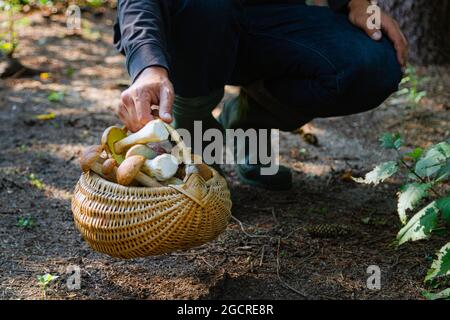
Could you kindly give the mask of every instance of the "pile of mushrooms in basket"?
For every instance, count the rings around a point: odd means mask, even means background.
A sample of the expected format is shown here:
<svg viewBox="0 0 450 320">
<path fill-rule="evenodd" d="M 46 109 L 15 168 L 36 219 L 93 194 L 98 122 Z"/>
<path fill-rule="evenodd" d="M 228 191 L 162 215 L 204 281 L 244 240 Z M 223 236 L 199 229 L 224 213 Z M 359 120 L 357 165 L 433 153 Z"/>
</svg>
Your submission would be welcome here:
<svg viewBox="0 0 450 320">
<path fill-rule="evenodd" d="M 184 164 L 182 152 L 172 152 L 172 146 L 169 140 L 169 126 L 159 119 L 150 122 L 138 132 L 128 135 L 126 129 L 114 126 L 106 129 L 102 136 L 100 145 L 91 146 L 85 149 L 80 158 L 80 166 L 83 172 L 92 171 L 109 181 L 125 186 L 158 187 L 172 185 L 181 185 L 186 176 L 194 172 L 199 174 L 206 181 L 212 177 L 212 171 L 204 164 Z"/>
</svg>

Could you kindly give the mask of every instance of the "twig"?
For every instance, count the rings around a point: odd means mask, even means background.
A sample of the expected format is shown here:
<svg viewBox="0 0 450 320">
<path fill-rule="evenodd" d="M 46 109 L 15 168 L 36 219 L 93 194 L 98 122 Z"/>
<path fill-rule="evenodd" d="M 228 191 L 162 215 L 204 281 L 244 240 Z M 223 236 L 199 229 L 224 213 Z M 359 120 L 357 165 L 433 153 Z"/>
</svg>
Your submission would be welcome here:
<svg viewBox="0 0 450 320">
<path fill-rule="evenodd" d="M 204 257 L 201 257 L 201 258 L 205 263 L 206 264 L 210 267 L 210 268 L 215 269 L 215 266 L 214 266 L 207 261 Z"/>
<path fill-rule="evenodd" d="M 277 257 L 276 262 L 277 260 L 277 266 L 276 270 L 277 272 L 277 276 L 281 284 L 286 288 L 306 298 L 308 298 L 308 296 L 303 292 L 293 287 L 286 282 L 281 278 L 280 271 L 280 254 L 281 238 L 278 239 L 277 253 Z"/>
<path fill-rule="evenodd" d="M 267 238 L 272 239 L 272 237 L 270 236 L 265 235 L 261 235 L 251 234 L 247 232 L 244 228 L 243 223 L 238 219 L 232 215 L 232 219 L 236 221 L 239 225 L 240 227 L 242 232 L 247 236 L 251 238 Z"/>
<path fill-rule="evenodd" d="M 272 206 L 271 211 L 272 215 L 275 221 L 276 225 L 279 225 L 279 223 L 278 219 L 276 215 L 275 208 L 273 207 Z"/>
<path fill-rule="evenodd" d="M 267 245 L 263 245 L 262 247 L 262 251 L 260 259 L 259 266 L 261 267 L 263 263 L 265 252 L 265 246 Z"/>
</svg>

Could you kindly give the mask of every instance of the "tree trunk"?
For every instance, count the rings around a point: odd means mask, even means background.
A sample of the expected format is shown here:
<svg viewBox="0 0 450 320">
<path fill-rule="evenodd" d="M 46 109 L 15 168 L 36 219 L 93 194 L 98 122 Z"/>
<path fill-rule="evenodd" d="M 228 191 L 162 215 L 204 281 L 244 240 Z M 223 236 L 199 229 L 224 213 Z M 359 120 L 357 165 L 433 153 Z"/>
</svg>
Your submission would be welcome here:
<svg viewBox="0 0 450 320">
<path fill-rule="evenodd" d="M 410 62 L 420 65 L 441 64 L 450 64 L 450 0 L 379 0 L 378 4 L 398 21 L 410 45 Z"/>
</svg>

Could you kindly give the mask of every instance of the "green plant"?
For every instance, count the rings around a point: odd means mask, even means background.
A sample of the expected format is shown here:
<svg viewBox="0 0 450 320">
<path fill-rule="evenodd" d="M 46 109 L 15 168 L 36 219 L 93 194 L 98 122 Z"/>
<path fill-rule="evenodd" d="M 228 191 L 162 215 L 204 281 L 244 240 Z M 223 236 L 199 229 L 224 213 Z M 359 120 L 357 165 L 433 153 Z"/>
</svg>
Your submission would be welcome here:
<svg viewBox="0 0 450 320">
<path fill-rule="evenodd" d="M 36 177 L 34 173 L 31 173 L 29 176 L 29 180 L 30 184 L 37 188 L 37 189 L 42 190 L 45 188 L 45 184 L 38 178 Z"/>
<path fill-rule="evenodd" d="M 17 0 L 0 0 L 0 10 L 5 11 L 8 18 L 2 23 L 2 29 L 5 29 L 6 31 L 0 33 L 0 52 L 9 57 L 12 57 L 16 49 L 18 44 L 18 40 L 17 35 L 15 30 L 16 20 L 16 14 L 20 11 L 22 6 L 21 1 Z"/>
<path fill-rule="evenodd" d="M 417 104 L 427 95 L 427 91 L 420 90 L 420 88 L 425 79 L 418 76 L 416 70 L 413 66 L 409 65 L 406 69 L 405 76 L 399 85 L 403 88 L 397 92 L 397 95 L 402 96 L 406 96 L 408 100 L 415 104 Z"/>
<path fill-rule="evenodd" d="M 17 225 L 25 229 L 30 229 L 34 227 L 36 223 L 35 224 L 35 219 L 32 217 L 20 217 L 19 219 L 18 217 L 18 221 Z"/>
<path fill-rule="evenodd" d="M 382 147 L 396 151 L 397 160 L 385 162 L 377 166 L 363 178 L 353 178 L 356 182 L 377 185 L 400 171 L 405 173 L 405 184 L 399 189 L 397 210 L 403 226 L 397 235 L 396 241 L 399 246 L 407 242 L 420 240 L 429 238 L 432 234 L 443 229 L 450 221 L 450 191 L 448 187 L 448 182 L 450 174 L 450 139 L 432 146 L 426 150 L 419 148 L 412 150 L 405 150 L 400 135 L 396 134 L 384 134 L 380 139 Z M 425 283 L 429 284 L 450 275 L 450 241 L 440 249 L 425 278 Z M 427 293 L 424 296 L 436 298 L 450 297 L 450 288 L 437 294 Z M 414 209 L 423 203 L 423 208 L 409 218 L 408 212 Z"/>
<path fill-rule="evenodd" d="M 48 101 L 51 102 L 62 102 L 64 99 L 64 92 L 60 91 L 52 91 L 47 97 Z"/>
<path fill-rule="evenodd" d="M 59 276 L 52 275 L 47 273 L 47 274 L 42 275 L 38 275 L 37 278 L 38 282 L 41 287 L 43 296 L 43 299 L 46 299 L 48 285 L 53 281 L 57 279 L 58 277 Z"/>
</svg>

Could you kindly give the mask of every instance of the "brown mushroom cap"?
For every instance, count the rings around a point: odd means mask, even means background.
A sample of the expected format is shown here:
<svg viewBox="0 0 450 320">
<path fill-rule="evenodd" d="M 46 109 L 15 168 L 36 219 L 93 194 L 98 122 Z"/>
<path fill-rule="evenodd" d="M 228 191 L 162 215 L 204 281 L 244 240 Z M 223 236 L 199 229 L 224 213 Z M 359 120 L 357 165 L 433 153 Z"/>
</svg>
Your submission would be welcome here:
<svg viewBox="0 0 450 320">
<path fill-rule="evenodd" d="M 83 172 L 88 172 L 91 168 L 97 161 L 100 157 L 101 154 L 103 150 L 103 147 L 99 145 L 95 145 L 89 147 L 84 150 L 80 158 L 80 167 Z"/>
<path fill-rule="evenodd" d="M 112 173 L 113 171 L 117 166 L 118 165 L 116 160 L 114 159 L 110 158 L 106 160 L 105 161 L 102 166 L 102 172 L 104 175 L 108 175 Z"/>
<path fill-rule="evenodd" d="M 127 185 L 131 184 L 134 179 L 139 173 L 141 168 L 145 161 L 145 157 L 137 155 L 136 156 L 132 156 L 124 160 L 117 170 L 117 180 L 119 184 L 127 186 Z"/>
</svg>

